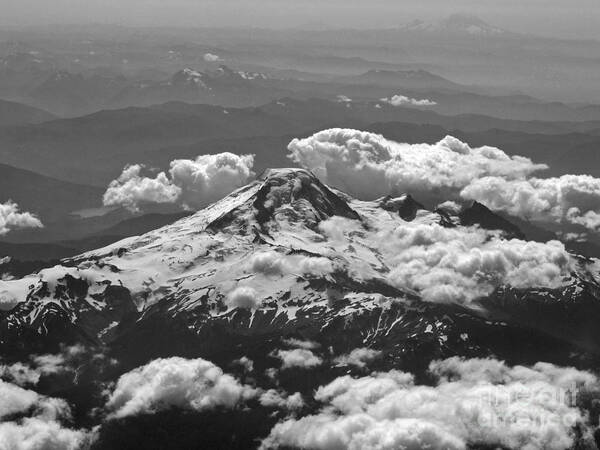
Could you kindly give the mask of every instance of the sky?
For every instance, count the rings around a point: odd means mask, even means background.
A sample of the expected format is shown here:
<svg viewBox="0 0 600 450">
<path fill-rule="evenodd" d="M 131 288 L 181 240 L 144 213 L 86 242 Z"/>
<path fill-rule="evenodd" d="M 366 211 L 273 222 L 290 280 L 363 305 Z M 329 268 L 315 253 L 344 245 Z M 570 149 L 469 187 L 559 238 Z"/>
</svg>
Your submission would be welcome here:
<svg viewBox="0 0 600 450">
<path fill-rule="evenodd" d="M 421 0 L 417 1 L 395 0 L 167 0 L 0 0 L 0 25 L 30 25 L 71 23 L 105 23 L 141 26 L 167 25 L 172 26 L 251 26 L 277 28 L 298 27 L 308 24 L 335 27 L 372 28 L 394 27 L 416 19 L 435 20 L 454 13 L 468 13 L 476 15 L 495 25 L 514 31 L 568 38 L 600 38 L 600 0 L 574 0 L 569 2 L 562 0 Z"/>
</svg>

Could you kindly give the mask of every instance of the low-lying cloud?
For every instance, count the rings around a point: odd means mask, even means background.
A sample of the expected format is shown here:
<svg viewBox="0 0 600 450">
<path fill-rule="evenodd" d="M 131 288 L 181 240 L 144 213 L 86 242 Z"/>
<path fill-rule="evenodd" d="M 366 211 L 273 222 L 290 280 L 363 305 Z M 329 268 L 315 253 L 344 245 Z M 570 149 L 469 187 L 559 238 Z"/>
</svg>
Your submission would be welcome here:
<svg viewBox="0 0 600 450">
<path fill-rule="evenodd" d="M 294 139 L 289 145 L 290 158 L 303 167 L 312 171 L 324 181 L 362 199 L 371 200 L 384 195 L 407 193 L 437 197 L 438 201 L 454 201 L 477 200 L 492 209 L 542 222 L 555 222 L 581 226 L 593 231 L 600 230 L 600 179 L 585 175 L 566 175 L 550 178 L 532 177 L 534 173 L 547 168 L 545 164 L 535 164 L 529 158 L 508 155 L 500 149 L 488 146 L 473 148 L 450 135 L 435 144 L 404 144 L 391 141 L 378 134 L 348 129 L 328 129 L 304 139 Z"/>
<path fill-rule="evenodd" d="M 20 386 L 34 386 L 45 376 L 66 373 L 75 371 L 74 367 L 81 363 L 81 360 L 89 358 L 83 346 L 79 345 L 63 347 L 60 353 L 39 355 L 31 355 L 28 361 L 24 362 L 19 361 L 11 364 L 0 364 L 0 378 Z"/>
<path fill-rule="evenodd" d="M 391 270 L 387 279 L 396 287 L 418 291 L 427 301 L 468 303 L 492 293 L 495 288 L 502 285 L 509 285 L 516 288 L 530 288 L 534 287 L 557 288 L 563 284 L 563 280 L 575 268 L 574 261 L 560 241 L 541 243 L 516 239 L 505 240 L 490 232 L 474 227 L 447 228 L 437 224 L 425 224 L 412 222 L 380 235 L 380 247 L 389 259 Z"/>
<path fill-rule="evenodd" d="M 282 361 L 282 369 L 301 368 L 311 368 L 319 366 L 323 363 L 323 360 L 318 356 L 314 354 L 311 350 L 304 348 L 298 348 L 291 350 L 278 350 L 273 354 Z"/>
<path fill-rule="evenodd" d="M 368 348 L 355 348 L 350 353 L 342 355 L 334 359 L 335 363 L 342 366 L 354 366 L 360 368 L 364 368 L 371 362 L 380 356 L 381 352 L 377 350 Z"/>
<path fill-rule="evenodd" d="M 433 106 L 437 105 L 437 102 L 427 99 L 417 99 L 409 97 L 402 95 L 393 95 L 392 97 L 379 99 L 382 101 L 389 104 L 393 106 L 413 106 L 422 107 Z"/>
<path fill-rule="evenodd" d="M 598 379 L 590 373 L 543 363 L 531 367 L 517 366 L 511 367 L 500 361 L 489 359 L 467 360 L 453 358 L 431 364 L 430 373 L 436 383 L 432 386 L 416 385 L 412 375 L 394 370 L 361 378 L 341 377 L 317 390 L 314 398 L 323 405 L 318 413 L 300 418 L 290 418 L 276 425 L 263 443 L 262 449 L 273 448 L 354 449 L 363 448 L 406 448 L 463 449 L 475 445 L 493 447 L 563 449 L 574 444 L 576 424 L 589 439 L 590 429 L 586 415 L 580 408 L 575 391 L 589 391 L 598 394 Z"/>
<path fill-rule="evenodd" d="M 70 419 L 71 411 L 68 404 L 62 399 L 43 396 L 31 390 L 26 389 L 0 380 L 0 450 L 25 449 L 58 449 L 73 450 L 81 448 L 91 438 L 91 434 L 85 430 L 75 430 L 64 427 L 60 422 Z"/>
<path fill-rule="evenodd" d="M 292 410 L 298 410 L 305 406 L 305 404 L 301 394 L 297 392 L 291 395 L 288 395 L 274 389 L 269 389 L 261 394 L 259 401 L 262 406 L 279 409 Z"/>
<path fill-rule="evenodd" d="M 258 293 L 253 288 L 245 286 L 240 286 L 229 293 L 225 301 L 228 306 L 232 308 L 251 309 L 256 309 L 260 307 L 262 303 L 262 299 Z"/>
<path fill-rule="evenodd" d="M 296 255 L 287 255 L 274 251 L 258 252 L 252 256 L 249 263 L 250 267 L 253 272 L 262 274 L 268 276 L 279 276 L 287 274 L 322 276 L 333 272 L 333 263 L 328 258 Z"/>
<path fill-rule="evenodd" d="M 517 288 L 557 288 L 563 285 L 577 265 L 561 241 L 551 241 L 542 243 L 502 237 L 500 232 L 465 226 L 445 227 L 439 223 L 439 215 L 428 213 L 410 222 L 375 220 L 368 222 L 366 228 L 352 236 L 339 232 L 342 228 L 338 217 L 321 222 L 320 229 L 328 239 L 328 244 L 336 248 L 345 248 L 349 246 L 366 245 L 374 248 L 380 255 L 385 268 L 384 275 L 388 283 L 402 290 L 414 291 L 427 301 L 443 303 L 454 303 L 469 304 L 492 293 L 496 288 L 507 285 Z M 360 266 L 351 266 L 349 270 L 353 271 L 353 277 L 367 279 L 375 275 L 371 272 L 362 275 Z M 330 229 L 339 230 L 331 235 Z M 334 226 L 328 225 L 331 220 Z"/>
<path fill-rule="evenodd" d="M 43 227 L 42 222 L 34 215 L 28 212 L 21 212 L 18 205 L 10 200 L 4 203 L 0 203 L 0 236 L 6 234 L 12 230 L 26 228 L 39 228 Z"/>
<path fill-rule="evenodd" d="M 254 162 L 254 155 L 237 155 L 227 152 L 218 154 L 198 156 L 195 160 L 181 159 L 171 161 L 168 173 L 160 172 L 154 178 L 142 175 L 145 166 L 139 164 L 127 166 L 119 177 L 110 183 L 103 197 L 103 203 L 107 206 L 122 206 L 135 211 L 142 205 L 150 203 L 177 203 L 188 209 L 198 209 L 225 196 L 237 188 L 245 184 L 255 175 L 252 170 Z"/>
<path fill-rule="evenodd" d="M 205 53 L 203 57 L 204 61 L 209 62 L 218 62 L 223 60 L 217 55 L 212 53 L 211 53 Z"/>
<path fill-rule="evenodd" d="M 110 413 L 110 417 L 118 418 L 145 413 L 151 413 L 172 407 L 202 411 L 220 406 L 232 408 L 244 401 L 257 395 L 256 389 L 242 384 L 232 376 L 223 372 L 219 367 L 203 359 L 186 359 L 178 357 L 154 360 L 121 376 L 110 396 L 106 406 Z"/>
</svg>

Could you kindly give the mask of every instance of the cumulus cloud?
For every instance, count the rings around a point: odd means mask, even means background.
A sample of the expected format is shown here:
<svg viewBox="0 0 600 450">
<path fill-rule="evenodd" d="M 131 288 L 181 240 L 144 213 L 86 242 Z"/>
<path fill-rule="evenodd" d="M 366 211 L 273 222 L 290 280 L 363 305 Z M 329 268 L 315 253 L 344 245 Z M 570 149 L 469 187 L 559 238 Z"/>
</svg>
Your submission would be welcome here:
<svg viewBox="0 0 600 450">
<path fill-rule="evenodd" d="M 346 239 L 346 235 L 361 228 L 360 223 L 354 220 L 339 216 L 332 216 L 332 217 L 319 223 L 318 230 L 326 237 L 331 240 L 338 242 L 344 242 Z"/>
<path fill-rule="evenodd" d="M 304 340 L 293 338 L 288 338 L 290 339 L 285 339 L 283 342 L 287 345 L 291 347 L 297 348 L 301 348 L 305 349 L 312 350 L 316 349 L 320 347 L 320 343 L 308 340 Z"/>
<path fill-rule="evenodd" d="M 207 62 L 216 62 L 221 61 L 221 59 L 218 55 L 210 53 L 206 53 L 205 55 L 204 53 L 203 59 Z"/>
<path fill-rule="evenodd" d="M 349 354 L 342 355 L 336 358 L 335 358 L 334 362 L 339 365 L 346 366 L 350 365 L 355 367 L 362 368 L 366 367 L 368 363 L 376 359 L 381 355 L 380 351 L 368 348 L 357 348 L 352 350 Z"/>
<path fill-rule="evenodd" d="M 155 178 L 143 177 L 141 173 L 144 166 L 138 164 L 126 166 L 120 176 L 115 180 L 110 183 L 103 197 L 103 203 L 107 206 L 113 206 L 117 205 L 125 207 L 132 210 L 137 210 L 140 204 L 149 203 L 173 203 L 178 199 L 181 194 L 181 189 L 177 186 L 173 185 L 164 172 L 159 173 Z"/>
<path fill-rule="evenodd" d="M 39 219 L 29 212 L 21 212 L 17 204 L 11 201 L 8 201 L 4 203 L 0 203 L 0 236 L 6 234 L 13 229 L 30 228 L 40 228 L 44 226 Z"/>
<path fill-rule="evenodd" d="M 110 417 L 122 417 L 144 413 L 151 413 L 171 407 L 185 408 L 200 411 L 211 409 L 220 406 L 232 408 L 244 401 L 257 395 L 257 390 L 241 383 L 230 375 L 226 374 L 218 367 L 212 363 L 203 359 L 188 359 L 174 357 L 165 359 L 156 359 L 145 365 L 128 372 L 120 377 L 106 404 L 107 409 L 111 412 Z"/>
<path fill-rule="evenodd" d="M 551 222 L 564 222 L 581 225 L 591 230 L 599 231 L 600 227 L 600 179 L 585 175 L 563 175 L 563 176 L 543 179 L 537 178 L 532 178 L 520 180 L 513 180 L 496 177 L 485 177 L 474 181 L 464 188 L 461 193 L 461 197 L 479 201 L 487 205 L 490 209 L 506 211 L 510 214 L 536 221 Z"/>
<path fill-rule="evenodd" d="M 90 442 L 92 436 L 87 431 L 75 430 L 63 427 L 59 422 L 41 419 L 37 417 L 25 418 L 19 421 L 6 422 L 0 423 L 0 450 L 23 450 L 44 449 L 77 450 L 85 447 L 84 443 Z"/>
<path fill-rule="evenodd" d="M 423 213 L 410 222 L 378 220 L 367 222 L 361 231 L 350 233 L 339 225 L 339 219 L 323 221 L 320 228 L 334 249 L 367 246 L 378 252 L 381 271 L 375 272 L 361 261 L 353 263 L 351 259 L 347 270 L 356 278 L 367 279 L 384 275 L 388 283 L 400 289 L 417 292 L 426 301 L 468 304 L 490 294 L 498 287 L 507 285 L 519 288 L 557 288 L 562 286 L 576 267 L 576 262 L 560 241 L 551 241 L 544 243 L 504 238 L 499 232 L 468 226 L 445 227 L 439 223 L 439 216 L 434 213 Z M 354 226 L 361 226 L 361 222 L 355 221 Z"/>
<path fill-rule="evenodd" d="M 263 274 L 267 276 L 278 276 L 286 274 L 309 275 L 322 276 L 333 272 L 333 264 L 329 259 L 322 257 L 313 257 L 298 255 L 285 255 L 275 251 L 267 251 L 254 254 L 250 259 L 249 264 L 253 272 Z"/>
<path fill-rule="evenodd" d="M 245 356 L 242 357 L 233 361 L 233 363 L 243 367 L 244 370 L 249 373 L 253 371 L 254 369 L 254 361 Z"/>
<path fill-rule="evenodd" d="M 138 164 L 127 166 L 119 177 L 110 183 L 103 197 L 104 204 L 108 206 L 120 205 L 132 210 L 137 210 L 142 205 L 148 203 L 179 203 L 184 207 L 193 209 L 204 207 L 209 203 L 219 199 L 246 183 L 255 175 L 252 169 L 254 162 L 254 155 L 237 155 L 227 152 L 209 155 L 200 155 L 195 160 L 179 159 L 171 162 L 168 174 L 160 171 L 154 178 L 142 176 L 143 165 Z"/>
<path fill-rule="evenodd" d="M 62 348 L 61 353 L 40 355 L 33 355 L 29 357 L 29 361 L 23 362 L 19 361 L 11 364 L 0 364 L 0 378 L 7 380 L 20 386 L 29 385 L 36 385 L 43 376 L 69 372 L 73 371 L 72 366 L 77 363 L 77 358 L 82 358 L 85 351 L 83 346 L 77 345 Z"/>
<path fill-rule="evenodd" d="M 444 189 L 444 195 L 458 195 L 462 189 L 470 184 L 472 180 L 488 176 L 499 176 L 507 178 L 523 177 L 546 166 L 533 164 L 530 159 L 518 156 L 510 157 L 500 150 L 492 147 L 472 148 L 455 138 L 448 136 L 436 144 L 402 144 L 387 140 L 381 135 L 349 129 L 329 129 L 317 133 L 307 139 L 294 139 L 289 143 L 290 158 L 303 167 L 311 170 L 322 180 L 362 199 L 372 199 L 389 194 L 428 192 Z"/>
<path fill-rule="evenodd" d="M 174 184 L 182 189 L 181 201 L 191 208 L 203 207 L 208 203 L 218 200 L 249 181 L 255 175 L 253 171 L 254 155 L 238 155 L 225 152 L 219 154 L 198 156 L 195 160 L 180 159 L 171 162 L 169 172 Z"/>
<path fill-rule="evenodd" d="M 304 348 L 297 348 L 292 350 L 278 350 L 273 354 L 282 361 L 282 369 L 299 368 L 311 368 L 316 367 L 322 364 L 322 359 L 316 355 L 311 350 Z"/>
<path fill-rule="evenodd" d="M 244 286 L 240 286 L 229 293 L 226 299 L 226 304 L 230 307 L 234 308 L 249 309 L 256 309 L 260 307 L 262 302 L 262 298 L 259 295 L 253 288 Z"/>
<path fill-rule="evenodd" d="M 585 175 L 566 175 L 550 178 L 534 178 L 533 173 L 548 168 L 542 164 L 534 164 L 530 159 L 520 156 L 509 156 L 500 149 L 488 146 L 473 148 L 450 135 L 435 144 L 403 144 L 387 140 L 381 135 L 349 129 L 328 129 L 304 139 L 295 139 L 289 144 L 290 158 L 300 165 L 311 170 L 324 181 L 340 188 L 360 198 L 369 200 L 389 194 L 411 193 L 439 197 L 438 201 L 476 200 L 497 211 L 502 211 L 536 221 L 575 224 L 597 232 L 600 228 L 600 179 Z"/>
<path fill-rule="evenodd" d="M 435 381 L 433 386 L 415 385 L 412 375 L 396 371 L 375 374 L 361 378 L 341 377 L 317 390 L 314 398 L 324 405 L 319 413 L 297 419 L 292 417 L 276 425 L 263 443 L 263 448 L 312 448 L 316 449 L 403 448 L 465 449 L 469 446 L 499 446 L 507 448 L 529 448 L 564 449 L 574 444 L 574 425 L 578 424 L 589 434 L 586 415 L 571 394 L 573 389 L 589 389 L 597 394 L 598 379 L 590 373 L 543 363 L 530 367 L 519 366 L 511 367 L 500 361 L 489 359 L 469 360 L 453 359 L 431 363 L 430 372 Z"/>
<path fill-rule="evenodd" d="M 65 400 L 43 396 L 33 391 L 25 389 L 0 380 L 0 450 L 53 449 L 78 449 L 91 437 L 86 430 L 72 430 L 62 426 L 61 420 L 70 418 L 71 414 L 70 408 Z M 5 420 L 18 415 L 19 418 L 12 420 Z"/>
<path fill-rule="evenodd" d="M 381 101 L 397 107 L 400 106 L 419 106 L 417 107 L 433 106 L 437 105 L 437 102 L 427 99 L 418 99 L 412 98 L 402 95 L 395 95 L 388 98 L 384 98 L 380 99 Z"/>
<path fill-rule="evenodd" d="M 427 301 L 467 303 L 491 293 L 497 286 L 508 285 L 518 288 L 528 288 L 537 287 L 556 288 L 563 285 L 563 280 L 575 267 L 574 261 L 560 241 L 541 243 L 516 239 L 506 240 L 499 237 L 494 233 L 473 227 L 447 228 L 435 223 L 431 224 L 410 222 L 391 231 L 381 232 L 380 248 L 388 257 L 392 268 L 388 276 L 389 281 L 397 287 L 417 291 Z"/>
<path fill-rule="evenodd" d="M 462 206 L 458 203 L 454 201 L 448 200 L 437 205 L 436 208 L 447 212 L 455 215 L 459 214 L 462 209 Z"/>
<path fill-rule="evenodd" d="M 259 401 L 262 406 L 276 408 L 278 409 L 295 410 L 301 409 L 305 404 L 301 394 L 297 392 L 291 395 L 288 395 L 274 389 L 269 389 L 261 394 Z"/>
<path fill-rule="evenodd" d="M 0 378 L 13 382 L 20 386 L 32 384 L 33 385 L 37 384 L 41 376 L 41 371 L 39 371 L 27 364 L 21 362 L 17 362 L 9 365 L 4 364 L 0 366 Z"/>
</svg>

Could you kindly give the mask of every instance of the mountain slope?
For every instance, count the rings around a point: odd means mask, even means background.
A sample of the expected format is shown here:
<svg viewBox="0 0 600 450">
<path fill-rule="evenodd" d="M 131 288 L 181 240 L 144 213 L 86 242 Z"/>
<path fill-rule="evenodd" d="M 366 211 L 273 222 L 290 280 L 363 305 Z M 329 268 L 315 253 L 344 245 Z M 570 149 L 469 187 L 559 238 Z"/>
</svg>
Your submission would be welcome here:
<svg viewBox="0 0 600 450">
<path fill-rule="evenodd" d="M 587 351 L 591 359 L 600 351 L 600 337 L 594 322 L 600 311 L 600 286 L 582 259 L 557 288 L 514 288 L 502 284 L 484 298 L 485 310 L 468 304 L 439 302 L 390 281 L 389 274 L 394 255 L 376 242 L 385 230 L 415 230 L 421 227 L 454 230 L 461 218 L 428 211 L 409 197 L 361 203 L 320 183 L 311 173 L 297 169 L 277 169 L 199 212 L 160 229 L 63 261 L 62 265 L 19 280 L 0 282 L 3 312 L 0 317 L 0 350 L 6 354 L 18 351 L 48 351 L 66 343 L 84 342 L 110 346 L 119 357 L 133 364 L 166 354 L 192 351 L 217 360 L 240 350 L 243 356 L 276 344 L 271 340 L 301 334 L 341 353 L 361 345 L 384 349 L 390 358 L 401 358 L 407 366 L 425 364 L 431 359 L 452 355 L 495 355 L 518 362 L 537 358 L 566 363 Z M 469 215 L 472 224 L 481 216 L 485 227 L 492 227 L 487 214 Z M 479 233 L 475 227 L 456 230 Z M 565 307 L 573 320 L 564 320 Z M 544 321 L 532 319 L 544 313 Z"/>
<path fill-rule="evenodd" d="M 14 167 L 4 164 L 0 164 L 0 203 L 9 200 L 17 202 L 22 209 L 38 214 L 43 221 L 51 221 L 62 218 L 70 212 L 101 205 L 102 189 L 80 184 L 71 183 L 52 178 L 30 171 Z"/>
<path fill-rule="evenodd" d="M 153 166 L 181 157 L 180 148 L 184 146 L 200 148 L 204 141 L 243 139 L 254 137 L 301 136 L 324 128 L 337 126 L 360 128 L 376 122 L 402 122 L 410 124 L 428 124 L 440 126 L 448 130 L 460 130 L 471 133 L 500 129 L 547 135 L 545 141 L 551 141 L 557 133 L 564 133 L 562 138 L 568 141 L 568 134 L 599 126 L 591 122 L 541 122 L 506 120 L 476 115 L 445 116 L 421 109 L 388 106 L 373 102 L 361 102 L 343 103 L 314 99 L 303 101 L 284 99 L 256 108 L 224 108 L 219 106 L 197 105 L 175 102 L 150 107 L 103 111 L 78 118 L 57 120 L 35 125 L 0 128 L 0 156 L 4 163 L 75 183 L 90 184 L 103 187 L 119 175 L 126 164 L 143 163 Z M 271 160 L 257 152 L 257 165 L 263 169 Z M 593 137 L 584 134 L 576 136 L 579 142 L 593 142 Z"/>
<path fill-rule="evenodd" d="M 37 108 L 14 102 L 3 100 L 0 99 L 0 126 L 6 126 L 28 124 L 38 123 L 51 120 L 57 117 L 48 112 Z"/>
</svg>

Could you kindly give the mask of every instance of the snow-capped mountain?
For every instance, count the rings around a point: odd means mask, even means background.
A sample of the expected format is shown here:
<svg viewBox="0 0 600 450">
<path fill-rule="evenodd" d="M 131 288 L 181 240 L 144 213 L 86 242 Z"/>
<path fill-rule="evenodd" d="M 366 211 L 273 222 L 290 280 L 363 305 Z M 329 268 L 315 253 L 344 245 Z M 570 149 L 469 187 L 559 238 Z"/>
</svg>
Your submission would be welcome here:
<svg viewBox="0 0 600 450">
<path fill-rule="evenodd" d="M 397 250 L 389 230 L 417 233 L 417 246 L 429 245 L 422 229 L 428 226 L 437 233 L 466 233 L 469 240 L 484 232 L 488 243 L 502 238 L 511 245 L 521 245 L 523 236 L 516 227 L 478 203 L 458 211 L 443 206 L 431 212 L 409 195 L 361 202 L 321 183 L 312 173 L 299 169 L 275 169 L 267 171 L 261 178 L 191 216 L 141 236 L 125 239 L 110 246 L 63 261 L 60 265 L 17 280 L 0 281 L 0 345 L 5 354 L 27 351 L 46 352 L 66 344 L 83 343 L 109 346 L 136 360 L 190 348 L 207 356 L 229 352 L 248 354 L 287 336 L 298 336 L 318 340 L 335 354 L 366 346 L 384 349 L 389 356 L 410 365 L 424 364 L 433 358 L 459 354 L 469 356 L 495 355 L 526 362 L 535 351 L 535 359 L 566 361 L 593 356 L 600 346 L 600 337 L 594 319 L 600 312 L 600 288 L 592 261 L 573 256 L 559 286 L 512 287 L 504 283 L 488 280 L 492 288 L 474 301 L 460 293 L 448 301 L 440 301 L 422 285 L 393 281 L 393 263 L 416 248 Z M 522 250 L 535 252 L 534 244 L 523 244 Z"/>
<path fill-rule="evenodd" d="M 454 14 L 438 22 L 426 22 L 422 20 L 416 20 L 409 23 L 401 29 L 405 31 L 428 32 L 439 32 L 485 36 L 490 36 L 505 35 L 507 31 L 489 24 L 480 18 L 476 16 L 468 14 Z"/>
<path fill-rule="evenodd" d="M 260 104 L 272 98 L 278 92 L 268 82 L 271 78 L 263 73 L 234 70 L 222 64 L 217 69 L 206 71 L 201 71 L 188 67 L 178 71 L 166 80 L 136 83 L 125 88 L 112 98 L 112 104 L 121 105 L 148 105 L 174 101 L 184 101 L 188 102 L 232 105 L 243 104 Z"/>
</svg>

